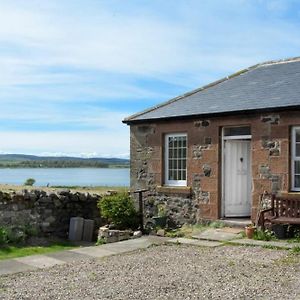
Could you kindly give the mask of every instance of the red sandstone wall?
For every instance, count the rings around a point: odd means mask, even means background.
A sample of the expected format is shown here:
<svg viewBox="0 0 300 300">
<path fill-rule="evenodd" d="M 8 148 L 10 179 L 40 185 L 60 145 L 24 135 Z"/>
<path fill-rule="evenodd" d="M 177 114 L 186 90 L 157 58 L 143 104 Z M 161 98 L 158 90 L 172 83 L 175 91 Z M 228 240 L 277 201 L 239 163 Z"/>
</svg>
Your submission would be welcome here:
<svg viewBox="0 0 300 300">
<path fill-rule="evenodd" d="M 264 191 L 289 192 L 290 148 L 290 127 L 294 125 L 300 125 L 300 112 L 290 112 L 272 113 L 227 117 L 221 117 L 180 121 L 163 121 L 152 123 L 131 125 L 131 189 L 148 188 L 155 192 L 160 192 L 159 186 L 163 186 L 163 155 L 164 135 L 168 133 L 185 132 L 188 136 L 188 160 L 187 165 L 188 173 L 187 184 L 191 189 L 191 196 L 199 209 L 197 219 L 218 219 L 221 215 L 221 129 L 225 126 L 247 125 L 251 126 L 252 139 L 251 143 L 252 151 L 252 196 L 252 218 L 255 217 L 257 204 L 260 194 Z M 183 198 L 186 194 L 186 189 L 170 189 L 170 193 L 184 193 Z M 204 171 L 207 167 L 211 169 L 210 176 L 205 176 Z M 163 193 L 167 193 L 165 188 Z"/>
</svg>

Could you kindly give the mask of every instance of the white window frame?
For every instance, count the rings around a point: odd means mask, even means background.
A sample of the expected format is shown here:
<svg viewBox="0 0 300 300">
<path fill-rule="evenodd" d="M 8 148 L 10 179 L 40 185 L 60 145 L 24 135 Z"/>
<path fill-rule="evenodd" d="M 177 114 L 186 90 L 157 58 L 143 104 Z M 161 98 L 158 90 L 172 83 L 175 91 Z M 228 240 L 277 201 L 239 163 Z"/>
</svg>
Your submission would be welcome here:
<svg viewBox="0 0 300 300">
<path fill-rule="evenodd" d="M 169 137 L 182 137 L 182 136 L 186 137 L 186 160 L 187 162 L 188 151 L 188 145 L 187 134 L 185 133 L 176 133 L 172 134 L 167 134 L 164 136 L 165 142 L 165 151 L 164 156 L 165 162 L 164 166 L 165 180 L 165 185 L 172 186 L 187 186 L 187 180 L 170 180 L 168 179 L 169 169 L 169 142 L 168 144 Z M 186 179 L 187 177 L 187 163 L 186 164 Z"/>
<path fill-rule="evenodd" d="M 292 137 L 291 148 L 292 146 L 291 153 L 291 184 L 292 182 L 291 187 L 292 191 L 300 191 L 300 187 L 295 187 L 295 161 L 300 161 L 300 156 L 296 156 L 296 131 L 300 131 L 300 126 L 294 126 L 296 127 L 292 127 Z"/>
</svg>

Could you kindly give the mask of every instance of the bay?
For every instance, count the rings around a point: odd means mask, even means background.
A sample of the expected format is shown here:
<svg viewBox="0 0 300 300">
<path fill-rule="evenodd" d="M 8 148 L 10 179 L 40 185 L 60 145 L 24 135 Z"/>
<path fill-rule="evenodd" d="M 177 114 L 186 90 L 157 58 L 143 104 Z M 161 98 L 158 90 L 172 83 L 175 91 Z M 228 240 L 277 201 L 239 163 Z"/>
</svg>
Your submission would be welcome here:
<svg viewBox="0 0 300 300">
<path fill-rule="evenodd" d="M 0 183 L 4 184 L 21 185 L 29 178 L 34 178 L 36 181 L 35 185 L 38 186 L 110 186 L 129 186 L 130 176 L 130 169 L 126 168 L 115 169 L 111 168 L 27 168 L 21 169 L 0 169 Z"/>
</svg>

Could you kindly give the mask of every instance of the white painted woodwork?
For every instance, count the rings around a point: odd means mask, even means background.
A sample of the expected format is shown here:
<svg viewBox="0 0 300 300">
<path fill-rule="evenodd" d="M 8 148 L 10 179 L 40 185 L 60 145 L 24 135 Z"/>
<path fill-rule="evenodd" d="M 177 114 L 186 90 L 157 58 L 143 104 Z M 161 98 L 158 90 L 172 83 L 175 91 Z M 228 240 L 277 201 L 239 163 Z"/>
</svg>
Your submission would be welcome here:
<svg viewBox="0 0 300 300">
<path fill-rule="evenodd" d="M 224 143 L 224 181 L 223 179 L 224 187 L 224 213 L 225 217 L 245 217 L 251 215 L 251 163 L 250 140 L 226 140 Z"/>
</svg>

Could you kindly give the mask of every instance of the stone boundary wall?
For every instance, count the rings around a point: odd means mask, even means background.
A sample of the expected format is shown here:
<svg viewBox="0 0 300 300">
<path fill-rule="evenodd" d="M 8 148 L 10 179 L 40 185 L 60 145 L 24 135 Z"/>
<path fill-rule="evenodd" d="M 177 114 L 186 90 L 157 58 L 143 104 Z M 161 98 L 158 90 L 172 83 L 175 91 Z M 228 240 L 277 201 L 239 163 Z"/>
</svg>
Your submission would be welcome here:
<svg viewBox="0 0 300 300">
<path fill-rule="evenodd" d="M 28 226 L 37 230 L 40 236 L 56 236 L 64 238 L 68 236 L 69 223 L 71 217 L 82 217 L 86 219 L 91 219 L 95 221 L 95 231 L 101 224 L 101 219 L 99 210 L 97 207 L 97 203 L 101 196 L 95 194 L 72 192 L 65 190 L 49 193 L 39 190 L 28 191 L 24 190 L 21 192 L 0 192 L 0 226 Z"/>
</svg>

